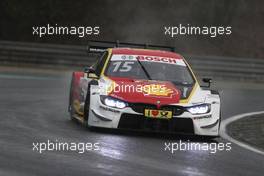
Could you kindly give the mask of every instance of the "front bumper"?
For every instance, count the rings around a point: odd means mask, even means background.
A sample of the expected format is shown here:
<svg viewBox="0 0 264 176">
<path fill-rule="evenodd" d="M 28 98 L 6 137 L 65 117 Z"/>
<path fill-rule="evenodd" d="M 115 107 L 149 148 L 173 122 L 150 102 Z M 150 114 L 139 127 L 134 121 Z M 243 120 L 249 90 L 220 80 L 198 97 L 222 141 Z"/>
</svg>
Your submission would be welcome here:
<svg viewBox="0 0 264 176">
<path fill-rule="evenodd" d="M 143 115 L 139 115 L 133 114 L 123 113 L 119 121 L 118 128 L 123 129 L 143 130 L 144 131 L 164 132 L 173 133 L 177 133 L 194 134 L 194 129 L 192 119 L 188 118 L 181 118 L 163 119 L 159 119 L 147 118 Z"/>
<path fill-rule="evenodd" d="M 220 110 L 220 104 L 211 104 L 211 110 L 209 113 L 200 115 L 194 115 L 186 111 L 182 110 L 183 105 L 170 105 L 161 108 L 169 109 L 173 111 L 173 119 L 156 119 L 148 118 L 143 115 L 144 108 L 153 108 L 152 105 L 142 104 L 129 104 L 129 106 L 123 109 L 112 108 L 102 104 L 98 95 L 92 95 L 91 100 L 88 123 L 89 126 L 101 127 L 105 128 L 128 129 L 148 131 L 162 132 L 177 133 L 182 133 L 199 135 L 212 136 L 219 136 Z"/>
<path fill-rule="evenodd" d="M 212 105 L 211 112 L 207 114 L 201 115 L 193 115 L 188 112 L 181 112 L 176 110 L 174 115 L 172 119 L 161 119 L 147 118 L 139 111 L 131 107 L 127 107 L 123 109 L 110 108 L 104 105 L 99 101 L 95 105 L 91 107 L 89 115 L 88 125 L 93 126 L 106 128 L 125 129 L 133 130 L 150 131 L 156 132 L 175 133 L 179 133 L 199 135 L 214 136 L 219 136 L 219 128 L 220 118 L 219 107 Z"/>
</svg>

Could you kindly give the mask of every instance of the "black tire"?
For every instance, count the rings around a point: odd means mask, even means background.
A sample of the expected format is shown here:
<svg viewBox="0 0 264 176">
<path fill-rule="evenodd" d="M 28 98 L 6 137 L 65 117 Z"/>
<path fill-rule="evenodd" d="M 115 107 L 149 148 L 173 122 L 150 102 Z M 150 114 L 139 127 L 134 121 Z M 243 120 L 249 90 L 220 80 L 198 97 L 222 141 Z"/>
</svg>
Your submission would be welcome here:
<svg viewBox="0 0 264 176">
<path fill-rule="evenodd" d="M 221 105 L 220 107 L 220 112 L 219 123 L 218 130 L 220 136 L 220 130 L 221 126 L 222 116 Z"/>
<path fill-rule="evenodd" d="M 220 138 L 220 135 L 216 136 L 202 136 L 202 139 L 210 141 L 211 140 L 213 140 L 217 138 Z M 218 133 L 219 131 L 218 135 L 220 132 L 220 128 L 221 118 L 222 114 L 220 109 L 220 115 L 219 120 L 218 124 L 219 122 L 218 127 Z"/>
<path fill-rule="evenodd" d="M 68 111 L 70 114 L 70 119 L 74 121 L 77 121 L 77 119 L 73 117 L 74 113 L 75 113 L 73 107 L 72 106 L 73 102 L 73 98 L 72 94 L 73 86 L 74 77 L 74 73 L 73 72 L 70 86 L 69 102 L 68 107 Z"/>
<path fill-rule="evenodd" d="M 74 116 L 75 113 L 72 107 L 70 107 L 70 119 L 75 122 L 77 122 L 75 123 L 79 122 Z"/>
<path fill-rule="evenodd" d="M 88 84 L 87 93 L 85 100 L 84 111 L 84 119 L 83 123 L 84 127 L 89 128 L 91 127 L 88 125 L 89 114 L 90 102 L 90 84 Z"/>
<path fill-rule="evenodd" d="M 89 130 L 93 130 L 95 128 L 93 127 L 88 125 L 89 114 L 90 106 L 90 91 L 91 85 L 98 85 L 98 81 L 94 80 L 90 81 L 88 84 L 87 93 L 85 101 L 84 110 L 84 121 L 83 123 L 86 128 L 89 128 Z"/>
<path fill-rule="evenodd" d="M 216 139 L 220 137 L 221 136 L 202 136 L 201 138 L 206 141 L 211 141 Z"/>
</svg>

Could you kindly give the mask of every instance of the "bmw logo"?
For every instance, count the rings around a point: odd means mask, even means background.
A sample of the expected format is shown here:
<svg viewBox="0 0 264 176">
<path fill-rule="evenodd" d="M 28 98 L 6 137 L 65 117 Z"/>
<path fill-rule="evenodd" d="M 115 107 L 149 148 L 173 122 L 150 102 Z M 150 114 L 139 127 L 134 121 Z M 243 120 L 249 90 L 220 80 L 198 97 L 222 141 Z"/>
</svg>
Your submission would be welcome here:
<svg viewBox="0 0 264 176">
<path fill-rule="evenodd" d="M 127 56 L 123 55 L 122 54 L 121 59 L 125 60 L 127 58 L 125 57 Z"/>
</svg>

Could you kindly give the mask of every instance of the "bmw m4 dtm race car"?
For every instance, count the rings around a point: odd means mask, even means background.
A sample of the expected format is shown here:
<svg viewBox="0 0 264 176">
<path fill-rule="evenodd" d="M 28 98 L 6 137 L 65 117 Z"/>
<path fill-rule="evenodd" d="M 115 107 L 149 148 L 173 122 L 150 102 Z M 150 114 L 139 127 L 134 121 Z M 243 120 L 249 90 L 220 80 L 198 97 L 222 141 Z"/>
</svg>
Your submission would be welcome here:
<svg viewBox="0 0 264 176">
<path fill-rule="evenodd" d="M 88 127 L 95 127 L 149 131 L 175 133 L 183 133 L 213 137 L 219 136 L 220 118 L 220 97 L 217 91 L 213 91 L 208 88 L 201 87 L 191 68 L 186 61 L 184 57 L 174 52 L 174 48 L 164 46 L 108 42 L 98 42 L 94 41 L 89 43 L 88 50 L 91 53 L 100 54 L 99 58 L 95 64 L 81 72 L 73 72 L 70 91 L 69 111 L 72 119 L 76 119 Z M 211 79 L 207 78 L 203 79 L 210 87 Z"/>
</svg>

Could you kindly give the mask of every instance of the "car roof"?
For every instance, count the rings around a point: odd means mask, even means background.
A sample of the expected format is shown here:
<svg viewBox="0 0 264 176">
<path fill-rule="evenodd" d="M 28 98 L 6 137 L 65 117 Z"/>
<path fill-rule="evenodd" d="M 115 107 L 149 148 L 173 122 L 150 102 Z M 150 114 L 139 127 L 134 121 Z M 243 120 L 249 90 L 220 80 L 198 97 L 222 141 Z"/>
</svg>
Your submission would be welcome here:
<svg viewBox="0 0 264 176">
<path fill-rule="evenodd" d="M 183 59 L 183 57 L 181 55 L 174 52 L 165 51 L 159 50 L 143 49 L 135 48 L 112 48 L 112 54 L 119 54 L 136 55 L 144 55 L 151 56 L 166 57 L 179 59 Z"/>
</svg>

